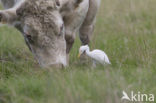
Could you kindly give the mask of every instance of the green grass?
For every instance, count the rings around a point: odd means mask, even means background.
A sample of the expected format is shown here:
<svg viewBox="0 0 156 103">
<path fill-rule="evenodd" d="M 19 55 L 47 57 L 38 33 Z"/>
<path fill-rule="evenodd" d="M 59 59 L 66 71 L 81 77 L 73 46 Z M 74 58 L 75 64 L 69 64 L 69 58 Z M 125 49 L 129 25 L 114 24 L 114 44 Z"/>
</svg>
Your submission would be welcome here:
<svg viewBox="0 0 156 103">
<path fill-rule="evenodd" d="M 129 93 L 132 91 L 150 94 L 152 93 L 156 95 L 156 75 L 156 29 L 156 5 L 156 0 L 102 0 L 101 7 L 98 15 L 97 20 L 95 31 L 92 42 L 90 45 L 92 49 L 96 48 L 104 50 L 108 55 L 112 64 L 111 66 L 103 67 L 99 66 L 95 69 L 91 69 L 91 66 L 88 64 L 84 65 L 80 64 L 77 58 L 78 49 L 80 45 L 79 39 L 77 38 L 70 55 L 70 66 L 63 70 L 57 70 L 52 68 L 48 69 L 43 69 L 38 67 L 36 62 L 28 49 L 25 44 L 23 38 L 20 33 L 13 28 L 6 26 L 0 27 L 0 103 L 122 103 L 121 99 L 123 90 Z"/>
</svg>

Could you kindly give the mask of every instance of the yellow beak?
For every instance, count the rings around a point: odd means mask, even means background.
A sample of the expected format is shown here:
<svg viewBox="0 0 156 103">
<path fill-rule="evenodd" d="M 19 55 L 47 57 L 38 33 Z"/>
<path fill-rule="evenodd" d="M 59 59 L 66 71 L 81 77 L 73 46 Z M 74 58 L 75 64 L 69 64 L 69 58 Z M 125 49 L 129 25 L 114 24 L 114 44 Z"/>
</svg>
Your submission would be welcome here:
<svg viewBox="0 0 156 103">
<path fill-rule="evenodd" d="M 79 52 L 78 57 L 79 59 L 81 55 L 81 54 Z"/>
</svg>

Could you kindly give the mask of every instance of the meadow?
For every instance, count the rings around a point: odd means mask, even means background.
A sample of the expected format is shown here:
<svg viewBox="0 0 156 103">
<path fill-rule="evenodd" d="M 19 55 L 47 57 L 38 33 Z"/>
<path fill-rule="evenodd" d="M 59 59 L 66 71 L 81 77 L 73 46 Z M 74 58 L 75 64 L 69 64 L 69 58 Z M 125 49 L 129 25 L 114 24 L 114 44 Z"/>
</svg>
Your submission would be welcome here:
<svg viewBox="0 0 156 103">
<path fill-rule="evenodd" d="M 39 67 L 33 57 L 31 53 L 25 44 L 24 40 L 22 36 L 17 30 L 10 26 L 4 25 L 0 27 L 0 103 L 132 103 L 125 101 L 121 101 L 122 93 L 123 90 L 130 94 L 131 91 L 144 93 L 149 94 L 154 94 L 156 97 L 156 27 L 156 0 L 101 0 L 101 6 L 98 14 L 97 19 L 94 35 L 90 45 L 91 49 L 100 49 L 105 51 L 109 57 L 112 65 L 103 67 L 98 65 L 96 69 L 92 69 L 90 63 L 81 64 L 79 59 L 77 58 L 78 50 L 80 46 L 80 41 L 78 37 L 77 38 L 70 54 L 70 66 L 63 70 L 59 70 L 51 68 L 45 69 Z M 148 102 L 136 102 L 139 103 L 152 103 L 147 101 Z"/>
</svg>

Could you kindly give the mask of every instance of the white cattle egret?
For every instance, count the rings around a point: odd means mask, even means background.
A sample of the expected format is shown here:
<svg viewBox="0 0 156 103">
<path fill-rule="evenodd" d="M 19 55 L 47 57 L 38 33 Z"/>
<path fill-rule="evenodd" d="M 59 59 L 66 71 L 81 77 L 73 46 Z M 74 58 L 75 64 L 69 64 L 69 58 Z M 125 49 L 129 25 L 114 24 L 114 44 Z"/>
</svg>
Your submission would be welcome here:
<svg viewBox="0 0 156 103">
<path fill-rule="evenodd" d="M 95 67 L 97 62 L 103 65 L 107 64 L 111 64 L 108 57 L 104 51 L 96 49 L 92 51 L 90 51 L 90 49 L 88 45 L 84 45 L 86 46 L 81 46 L 79 50 L 79 54 L 78 57 L 79 57 L 83 54 L 85 54 L 89 57 L 93 59 L 93 66 Z"/>
</svg>

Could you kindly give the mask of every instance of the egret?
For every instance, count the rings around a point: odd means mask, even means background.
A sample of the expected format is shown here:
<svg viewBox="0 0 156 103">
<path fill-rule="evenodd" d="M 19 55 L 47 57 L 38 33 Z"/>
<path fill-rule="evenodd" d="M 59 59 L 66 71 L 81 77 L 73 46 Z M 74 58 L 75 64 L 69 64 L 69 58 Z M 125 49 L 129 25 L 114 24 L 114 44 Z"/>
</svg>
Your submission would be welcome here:
<svg viewBox="0 0 156 103">
<path fill-rule="evenodd" d="M 96 49 L 92 51 L 90 51 L 90 49 L 88 45 L 83 45 L 85 46 L 81 46 L 79 50 L 79 52 L 78 59 L 82 54 L 86 54 L 88 57 L 92 58 L 93 62 L 93 66 L 96 67 L 96 63 L 99 63 L 103 65 L 110 64 L 112 63 L 110 62 L 108 57 L 106 53 L 104 51 Z"/>
</svg>

